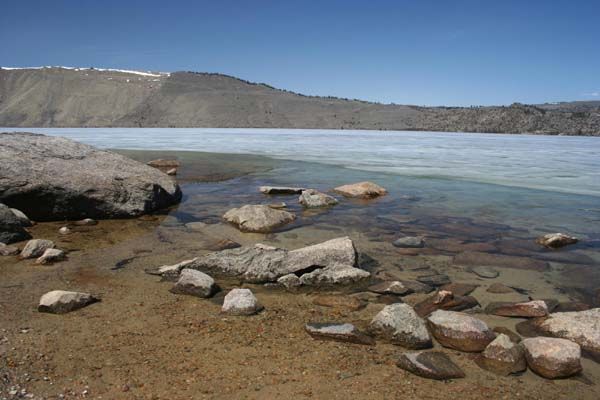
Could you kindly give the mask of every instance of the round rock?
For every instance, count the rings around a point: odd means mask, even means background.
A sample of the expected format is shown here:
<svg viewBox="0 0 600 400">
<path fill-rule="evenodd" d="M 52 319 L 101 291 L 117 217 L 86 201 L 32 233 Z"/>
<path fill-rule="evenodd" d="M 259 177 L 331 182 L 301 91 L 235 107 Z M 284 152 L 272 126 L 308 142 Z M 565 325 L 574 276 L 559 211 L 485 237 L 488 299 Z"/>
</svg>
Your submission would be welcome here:
<svg viewBox="0 0 600 400">
<path fill-rule="evenodd" d="M 186 268 L 182 270 L 178 280 L 170 291 L 176 294 L 183 294 L 206 298 L 210 297 L 218 290 L 213 278 L 206 274 L 200 271 Z"/>
<path fill-rule="evenodd" d="M 432 342 L 425 323 L 408 304 L 396 303 L 387 306 L 374 317 L 369 326 L 369 332 L 378 337 L 393 343 L 407 348 L 416 349 L 428 348 L 432 346 Z"/>
<path fill-rule="evenodd" d="M 432 334 L 439 343 L 443 346 L 466 352 L 479 352 L 484 350 L 489 343 L 493 341 L 496 335 L 493 331 L 489 329 L 486 323 L 476 318 L 460 312 L 437 310 L 430 315 L 427 320 L 428 325 Z"/>
<path fill-rule="evenodd" d="M 222 312 L 233 315 L 252 315 L 257 313 L 263 309 L 263 306 L 259 304 L 257 299 L 249 289 L 241 289 L 233 289 L 225 296 L 222 308 Z"/>
<path fill-rule="evenodd" d="M 265 205 L 246 205 L 239 208 L 233 208 L 222 216 L 225 220 L 237 226 L 241 231 L 246 232 L 268 233 L 277 228 L 287 224 L 295 220 L 295 215 L 286 211 L 274 209 Z"/>
<path fill-rule="evenodd" d="M 550 379 L 569 377 L 578 373 L 582 370 L 580 359 L 581 357 L 581 350 L 579 345 L 566 339 L 541 337 L 523 339 L 521 343 L 525 351 L 527 363 L 532 370 L 543 377 Z"/>
<path fill-rule="evenodd" d="M 299 203 L 308 208 L 314 208 L 327 207 L 335 205 L 339 202 L 333 197 L 323 193 L 317 191 L 313 189 L 309 189 L 304 191 L 303 191 L 299 198 Z"/>
</svg>

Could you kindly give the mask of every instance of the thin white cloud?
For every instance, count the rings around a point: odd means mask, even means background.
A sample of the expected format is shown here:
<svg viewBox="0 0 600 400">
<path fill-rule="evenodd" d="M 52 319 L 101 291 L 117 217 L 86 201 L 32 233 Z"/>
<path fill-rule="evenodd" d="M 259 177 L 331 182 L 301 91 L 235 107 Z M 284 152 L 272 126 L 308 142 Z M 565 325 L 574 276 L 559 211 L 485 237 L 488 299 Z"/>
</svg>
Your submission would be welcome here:
<svg viewBox="0 0 600 400">
<path fill-rule="evenodd" d="M 594 92 L 583 93 L 583 96 L 596 97 L 600 97 L 600 91 L 592 91 Z"/>
</svg>

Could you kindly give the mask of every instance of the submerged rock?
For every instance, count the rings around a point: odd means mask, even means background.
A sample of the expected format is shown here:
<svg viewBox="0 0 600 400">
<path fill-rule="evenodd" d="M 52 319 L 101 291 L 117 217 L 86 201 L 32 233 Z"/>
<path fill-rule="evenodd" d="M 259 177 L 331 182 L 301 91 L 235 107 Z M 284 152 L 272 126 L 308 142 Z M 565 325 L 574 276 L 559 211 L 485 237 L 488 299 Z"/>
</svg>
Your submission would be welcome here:
<svg viewBox="0 0 600 400">
<path fill-rule="evenodd" d="M 41 239 L 33 239 L 28 241 L 21 252 L 20 257 L 24 259 L 32 258 L 36 258 L 42 256 L 44 252 L 48 249 L 54 248 L 54 242 L 49 240 Z"/>
<path fill-rule="evenodd" d="M 457 254 L 453 260 L 454 265 L 473 266 L 486 266 L 518 269 L 540 271 L 546 271 L 549 267 L 548 262 L 534 259 L 528 257 L 512 256 L 500 254 L 495 254 L 471 251 L 468 251 Z"/>
<path fill-rule="evenodd" d="M 518 344 L 513 343 L 507 335 L 503 334 L 499 334 L 485 349 L 482 353 L 480 357 L 476 358 L 476 361 L 479 366 L 485 369 L 501 375 L 507 375 L 521 372 L 527 369 L 527 365 L 523 348 Z"/>
<path fill-rule="evenodd" d="M 470 267 L 470 271 L 474 273 L 478 276 L 482 278 L 491 279 L 495 278 L 499 276 L 499 272 L 493 268 L 492 267 L 482 266 L 480 266 Z"/>
<path fill-rule="evenodd" d="M 225 239 L 218 240 L 217 242 L 213 243 L 206 247 L 207 250 L 214 251 L 220 251 L 228 249 L 233 249 L 241 247 L 241 244 L 238 243 L 229 239 L 225 238 Z"/>
<path fill-rule="evenodd" d="M 298 277 L 301 285 L 321 286 L 332 284 L 344 284 L 357 282 L 369 277 L 370 273 L 356 267 L 356 253 L 352 241 L 347 237 L 342 237 L 291 251 L 258 244 L 252 247 L 244 247 L 212 253 L 199 257 L 190 263 L 189 267 L 207 272 L 240 277 L 245 281 L 257 283 L 275 282 L 285 275 L 294 274 Z"/>
<path fill-rule="evenodd" d="M 433 345 L 425 323 L 408 304 L 398 303 L 386 306 L 374 317 L 369 326 L 369 332 L 377 337 L 401 346 L 413 349 L 429 348 Z"/>
<path fill-rule="evenodd" d="M 520 343 L 522 339 L 521 338 L 518 334 L 507 328 L 505 327 L 497 326 L 493 328 L 493 331 L 497 333 L 498 334 L 503 334 L 507 336 L 514 343 Z"/>
<path fill-rule="evenodd" d="M 338 308 L 345 309 L 351 311 L 355 311 L 359 310 L 363 308 L 367 305 L 367 302 L 356 297 L 349 296 L 335 295 L 319 295 L 314 298 L 312 302 L 316 305 L 327 307 Z"/>
<path fill-rule="evenodd" d="M 574 237 L 561 233 L 550 233 L 552 234 L 547 234 L 537 238 L 536 242 L 541 245 L 545 247 L 554 249 L 577 243 L 578 239 Z"/>
<path fill-rule="evenodd" d="M 486 313 L 500 316 L 528 318 L 548 316 L 548 308 L 545 302 L 541 300 L 532 300 L 534 301 L 522 302 L 491 302 L 486 308 Z"/>
<path fill-rule="evenodd" d="M 333 190 L 347 197 L 372 198 L 382 196 L 387 194 L 387 190 L 380 186 L 374 183 L 365 181 L 357 183 L 340 186 Z"/>
<path fill-rule="evenodd" d="M 146 269 L 145 272 L 151 275 L 155 275 L 162 276 L 167 279 L 173 279 L 177 278 L 182 270 L 187 267 L 191 265 L 196 259 L 191 259 L 189 260 L 185 260 L 176 264 L 172 265 L 167 265 L 161 266 L 157 268 Z"/>
<path fill-rule="evenodd" d="M 420 248 L 424 247 L 424 242 L 422 238 L 420 237 L 402 237 L 392 242 L 393 246 L 400 248 Z"/>
<path fill-rule="evenodd" d="M 543 377 L 550 379 L 563 378 L 571 376 L 581 372 L 582 368 L 580 360 L 581 356 L 580 345 L 565 339 L 541 337 L 523 339 L 521 343 L 525 351 L 527 363 L 532 370 Z"/>
<path fill-rule="evenodd" d="M 491 285 L 490 285 L 486 291 L 489 293 L 499 294 L 503 294 L 515 292 L 513 291 L 515 290 L 501 283 L 495 283 Z"/>
<path fill-rule="evenodd" d="M 211 297 L 218 289 L 213 278 L 206 274 L 200 271 L 191 269 L 183 269 L 176 284 L 172 287 L 170 291 L 175 294 L 184 294 L 204 298 Z"/>
<path fill-rule="evenodd" d="M 385 281 L 368 287 L 368 290 L 375 293 L 387 295 L 389 294 L 391 295 L 404 296 L 414 292 L 412 288 L 406 286 L 403 282 L 399 281 Z"/>
<path fill-rule="evenodd" d="M 243 316 L 256 314 L 261 311 L 263 307 L 254 295 L 249 289 L 233 289 L 225 296 L 222 308 L 222 312 L 233 315 L 238 315 Z"/>
<path fill-rule="evenodd" d="M 417 277 L 417 280 L 422 283 L 427 285 L 436 286 L 442 286 L 451 283 L 451 282 L 448 276 L 444 274 L 435 274 L 431 275 L 424 275 Z"/>
<path fill-rule="evenodd" d="M 15 246 L 10 246 L 0 242 L 0 256 L 11 256 L 19 254 L 20 250 Z"/>
<path fill-rule="evenodd" d="M 338 204 L 338 200 L 333 197 L 323 193 L 317 191 L 313 189 L 310 189 L 303 191 L 299 198 L 299 203 L 308 208 L 312 208 L 327 207 L 332 206 Z"/>
<path fill-rule="evenodd" d="M 164 169 L 165 170 L 174 168 L 178 168 L 180 166 L 180 162 L 176 160 L 158 159 L 147 162 L 149 166 L 163 170 Z"/>
<path fill-rule="evenodd" d="M 274 209 L 265 205 L 246 205 L 239 208 L 234 208 L 226 212 L 222 217 L 227 221 L 237 226 L 241 231 L 246 232 L 268 233 L 275 229 L 287 224 L 295 220 L 295 215 L 286 211 Z"/>
<path fill-rule="evenodd" d="M 19 210 L 15 208 L 11 208 L 12 213 L 13 213 L 20 222 L 22 226 L 27 227 L 33 226 L 33 225 L 32 221 L 28 218 L 26 214 Z"/>
<path fill-rule="evenodd" d="M 305 325 L 305 329 L 308 334 L 315 339 L 330 340 L 353 343 L 357 344 L 374 345 L 375 341 L 372 337 L 358 330 L 354 325 L 347 323 L 310 323 Z"/>
<path fill-rule="evenodd" d="M 479 352 L 484 350 L 485 348 L 496 336 L 494 332 L 490 330 L 485 322 L 463 313 L 450 311 L 437 310 L 428 317 L 427 322 L 432 334 L 439 343 L 443 346 L 466 352 Z"/>
<path fill-rule="evenodd" d="M 22 223 L 15 215 L 10 208 L 5 205 L 0 203 L 0 243 L 9 244 L 25 240 L 30 239 L 31 235 L 24 229 Z"/>
<path fill-rule="evenodd" d="M 304 188 L 296 187 L 274 186 L 259 186 L 259 191 L 264 194 L 275 195 L 279 195 L 286 194 L 284 195 L 300 194 L 307 189 Z"/>
<path fill-rule="evenodd" d="M 100 301 L 101 300 L 87 293 L 58 290 L 54 290 L 43 295 L 40 300 L 38 308 L 38 311 L 42 312 L 60 314 L 67 313 L 84 307 L 90 304 Z"/>
<path fill-rule="evenodd" d="M 480 305 L 478 302 L 473 296 L 464 296 L 454 295 L 451 291 L 441 290 L 435 294 L 420 302 L 415 305 L 415 310 L 420 317 L 425 317 L 438 309 L 452 311 L 463 311 Z"/>
<path fill-rule="evenodd" d="M 595 359 L 600 361 L 600 308 L 596 308 L 588 310 L 573 312 L 559 312 L 551 314 L 546 318 L 532 321 L 535 329 L 546 335 L 567 339 L 572 341 L 578 344 Z"/>
<path fill-rule="evenodd" d="M 3 172 L 5 179 L 0 180 L 0 201 L 18 208 L 36 221 L 75 219 L 84 217 L 103 218 L 116 218 L 136 216 L 169 206 L 180 201 L 182 193 L 176 183 L 163 173 L 143 164 L 112 152 L 102 150 L 64 138 L 28 133 L 0 133 L 0 168 Z"/>
<path fill-rule="evenodd" d="M 465 377 L 465 373 L 455 364 L 450 359 L 445 353 L 437 351 L 406 353 L 401 355 L 397 363 L 397 366 L 418 376 L 429 379 L 442 380 L 456 379 Z"/>
<path fill-rule="evenodd" d="M 447 291 L 451 292 L 456 296 L 466 296 L 473 292 L 478 286 L 474 284 L 458 283 L 449 283 L 439 288 L 440 291 Z"/>
<path fill-rule="evenodd" d="M 66 254 L 63 250 L 52 248 L 47 248 L 44 252 L 36 261 L 37 264 L 47 264 L 55 262 L 64 260 L 66 258 Z"/>
</svg>

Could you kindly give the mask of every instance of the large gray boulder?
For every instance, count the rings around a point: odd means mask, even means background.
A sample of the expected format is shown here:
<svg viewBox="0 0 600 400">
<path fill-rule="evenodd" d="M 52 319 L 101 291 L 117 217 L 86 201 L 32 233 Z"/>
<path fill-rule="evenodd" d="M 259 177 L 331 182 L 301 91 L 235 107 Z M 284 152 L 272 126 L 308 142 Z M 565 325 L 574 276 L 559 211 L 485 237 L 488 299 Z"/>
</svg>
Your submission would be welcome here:
<svg viewBox="0 0 600 400">
<path fill-rule="evenodd" d="M 332 206 L 338 204 L 338 200 L 331 196 L 313 189 L 309 189 L 302 192 L 299 198 L 299 203 L 308 208 L 314 208 L 327 207 Z"/>
<path fill-rule="evenodd" d="M 356 253 L 352 240 L 347 237 L 341 237 L 317 244 L 294 250 L 276 248 L 259 244 L 251 247 L 244 247 L 216 252 L 201 256 L 189 263 L 186 267 L 214 274 L 221 274 L 238 277 L 248 282 L 258 283 L 275 282 L 281 277 L 291 274 L 299 276 L 299 285 L 322 286 L 353 283 L 368 278 L 370 273 L 356 267 Z"/>
<path fill-rule="evenodd" d="M 29 239 L 32 237 L 23 227 L 22 223 L 9 207 L 1 203 L 0 204 L 0 243 L 8 244 Z M 0 175 L 0 186 L 3 179 Z M 2 162 L 0 159 L 0 166 Z"/>
<path fill-rule="evenodd" d="M 205 298 L 211 297 L 218 289 L 218 288 L 213 278 L 206 274 L 200 271 L 191 269 L 183 269 L 177 281 L 170 291 L 175 294 L 185 294 L 198 297 Z"/>
<path fill-rule="evenodd" d="M 580 345 L 565 339 L 541 337 L 523 339 L 521 343 L 525 351 L 527 363 L 532 370 L 543 377 L 550 379 L 563 378 L 571 376 L 581 372 L 582 368 L 580 359 L 581 355 Z"/>
<path fill-rule="evenodd" d="M 64 314 L 84 307 L 90 304 L 100 301 L 100 299 L 88 293 L 77 292 L 58 290 L 54 290 L 43 295 L 40 299 L 38 307 L 38 311 L 42 312 L 58 314 Z"/>
<path fill-rule="evenodd" d="M 102 150 L 64 138 L 28 133 L 0 133 L 0 200 L 7 205 L 16 207 L 36 221 L 44 221 L 68 219 L 80 219 L 85 217 L 102 218 L 116 218 L 136 216 L 175 204 L 181 200 L 181 192 L 177 184 L 168 176 L 156 169 L 112 152 Z"/>
<path fill-rule="evenodd" d="M 481 352 L 495 339 L 496 335 L 483 321 L 460 312 L 437 310 L 430 315 L 427 320 L 431 333 L 442 346 L 466 352 Z"/>
<path fill-rule="evenodd" d="M 268 233 L 275 229 L 287 224 L 295 220 L 295 215 L 286 211 L 274 209 L 266 205 L 245 205 L 241 207 L 231 209 L 222 216 L 225 220 L 237 226 L 240 231 L 245 232 Z"/>
<path fill-rule="evenodd" d="M 237 288 L 232 290 L 225 296 L 222 308 L 222 312 L 227 314 L 243 316 L 252 315 L 261 311 L 264 307 L 259 302 L 252 292 L 248 289 L 242 288 Z"/>
<path fill-rule="evenodd" d="M 425 323 L 408 304 L 401 303 L 397 303 L 386 306 L 374 317 L 369 326 L 369 332 L 377 337 L 388 341 L 394 344 L 413 349 L 420 349 L 427 348 L 432 346 L 432 341 Z"/>
<path fill-rule="evenodd" d="M 523 348 L 517 343 L 513 343 L 507 334 L 499 334 L 485 349 L 476 360 L 477 364 L 481 367 L 500 375 L 507 375 L 517 373 L 524 371 L 527 367 Z"/>
</svg>

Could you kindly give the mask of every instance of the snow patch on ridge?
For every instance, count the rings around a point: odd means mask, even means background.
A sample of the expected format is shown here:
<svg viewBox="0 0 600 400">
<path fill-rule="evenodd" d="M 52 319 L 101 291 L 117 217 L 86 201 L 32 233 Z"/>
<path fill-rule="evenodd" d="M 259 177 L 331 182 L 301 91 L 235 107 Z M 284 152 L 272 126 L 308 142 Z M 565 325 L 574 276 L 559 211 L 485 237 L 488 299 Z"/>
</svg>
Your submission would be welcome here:
<svg viewBox="0 0 600 400">
<path fill-rule="evenodd" d="M 55 68 L 71 70 L 78 71 L 89 71 L 112 72 L 117 72 L 137 75 L 149 77 L 157 77 L 170 76 L 170 73 L 166 72 L 137 71 L 133 70 L 114 69 L 96 68 L 81 68 L 77 67 L 57 66 L 42 66 L 38 67 L 0 67 L 0 69 L 5 70 L 19 70 Z"/>
</svg>

